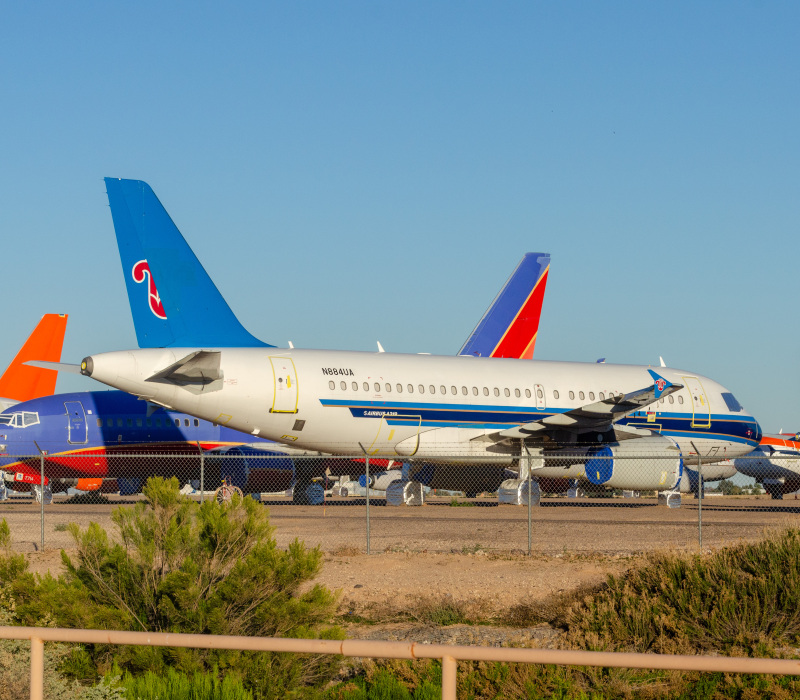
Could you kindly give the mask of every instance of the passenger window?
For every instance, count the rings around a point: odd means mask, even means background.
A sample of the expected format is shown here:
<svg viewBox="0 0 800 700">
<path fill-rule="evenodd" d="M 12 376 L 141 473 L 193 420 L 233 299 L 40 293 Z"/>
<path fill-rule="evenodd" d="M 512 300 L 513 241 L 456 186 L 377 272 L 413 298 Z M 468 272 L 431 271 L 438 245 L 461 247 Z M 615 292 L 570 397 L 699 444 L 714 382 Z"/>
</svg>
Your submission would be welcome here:
<svg viewBox="0 0 800 700">
<path fill-rule="evenodd" d="M 407 385 L 408 393 L 413 393 L 414 389 L 412 384 Z"/>
<path fill-rule="evenodd" d="M 190 423 L 189 419 L 184 419 L 184 425 L 185 427 L 189 427 Z"/>
<path fill-rule="evenodd" d="M 466 396 L 467 394 L 468 396 L 468 390 L 466 386 L 462 386 L 462 394 Z"/>
<path fill-rule="evenodd" d="M 374 388 L 376 393 L 380 393 L 380 384 L 376 382 L 374 385 Z"/>
<path fill-rule="evenodd" d="M 340 383 L 340 387 L 342 391 L 346 391 L 347 387 L 347 385 L 345 381 L 341 381 Z"/>
<path fill-rule="evenodd" d="M 127 418 L 126 421 L 127 427 L 132 427 L 133 423 L 133 422 L 132 418 Z"/>
<path fill-rule="evenodd" d="M 504 394 L 506 397 L 510 397 L 510 390 L 507 388 L 504 389 Z"/>
<path fill-rule="evenodd" d="M 365 392 L 369 392 L 369 386 L 368 382 L 364 382 L 363 385 L 363 389 Z"/>
<path fill-rule="evenodd" d="M 679 404 L 683 404 L 684 403 L 683 398 L 682 396 L 678 396 L 678 402 Z"/>
<path fill-rule="evenodd" d="M 97 426 L 102 428 L 103 424 L 102 418 L 98 418 L 97 421 Z"/>
<path fill-rule="evenodd" d="M 358 383 L 354 381 L 352 383 L 352 388 L 353 392 L 357 392 L 358 390 Z"/>
<path fill-rule="evenodd" d="M 121 428 L 123 425 L 123 420 L 122 418 L 118 418 L 117 421 L 117 427 Z"/>
<path fill-rule="evenodd" d="M 199 419 L 194 419 L 193 423 L 194 425 L 194 427 L 199 427 Z"/>
<path fill-rule="evenodd" d="M 489 390 L 487 387 L 483 387 L 483 393 L 485 396 L 489 396 Z"/>
<path fill-rule="evenodd" d="M 600 392 L 599 394 L 599 398 L 602 400 L 606 399 L 605 398 L 605 396 L 604 392 Z"/>
<path fill-rule="evenodd" d="M 108 427 L 113 427 L 114 421 L 112 418 L 108 418 L 106 421 L 107 428 Z"/>
<path fill-rule="evenodd" d="M 553 395 L 554 399 L 559 399 L 559 391 L 557 390 L 553 390 Z"/>
<path fill-rule="evenodd" d="M 331 380 L 330 382 L 329 380 L 329 389 L 331 390 L 335 390 L 335 382 Z"/>
<path fill-rule="evenodd" d="M 142 419 L 140 418 L 136 420 L 136 423 L 137 427 L 142 427 L 143 423 Z"/>
<path fill-rule="evenodd" d="M 500 393 L 499 388 L 494 387 L 494 393 L 495 397 L 499 397 L 500 395 Z"/>
<path fill-rule="evenodd" d="M 525 394 L 526 398 L 531 398 L 531 393 L 530 389 L 525 388 Z"/>
<path fill-rule="evenodd" d="M 433 385 L 429 385 L 429 391 L 431 394 L 435 394 L 436 393 L 435 386 Z"/>
<path fill-rule="evenodd" d="M 479 392 L 477 387 L 473 387 L 472 390 L 474 396 L 478 396 Z"/>
<path fill-rule="evenodd" d="M 387 383 L 386 384 L 385 386 L 387 394 L 388 393 L 390 393 L 392 389 L 391 388 L 391 384 Z"/>
<path fill-rule="evenodd" d="M 425 392 L 424 384 L 423 386 L 421 383 L 418 387 L 419 391 L 420 394 L 424 394 Z"/>
<path fill-rule="evenodd" d="M 674 404 L 674 398 L 671 394 L 668 398 L 670 404 Z"/>
<path fill-rule="evenodd" d="M 152 427 L 152 419 L 148 418 L 146 420 L 146 426 L 148 427 Z"/>
<path fill-rule="evenodd" d="M 398 393 L 402 393 L 403 389 L 402 385 L 398 383 L 396 387 Z"/>
<path fill-rule="evenodd" d="M 451 394 L 456 395 L 457 393 L 457 389 L 455 386 L 451 386 Z"/>
<path fill-rule="evenodd" d="M 543 399 L 543 390 L 541 389 L 537 389 L 537 397 L 541 399 L 542 397 Z"/>
<path fill-rule="evenodd" d="M 569 393 L 569 398 L 572 400 L 574 400 L 575 396 L 574 391 L 570 390 Z"/>
<path fill-rule="evenodd" d="M 595 399 L 595 395 L 594 392 L 589 392 L 589 398 L 590 400 L 594 400 Z"/>
<path fill-rule="evenodd" d="M 160 428 L 161 426 L 161 419 L 159 418 L 158 417 L 155 421 L 155 423 L 156 427 Z"/>
<path fill-rule="evenodd" d="M 579 398 L 580 400 L 584 400 L 585 399 L 585 395 L 583 391 L 579 391 Z"/>
<path fill-rule="evenodd" d="M 659 401 L 660 404 L 664 404 L 664 398 L 660 398 Z"/>
<path fill-rule="evenodd" d="M 520 389 L 516 388 L 515 391 L 515 395 L 518 399 L 519 398 L 521 397 L 521 393 Z"/>
</svg>

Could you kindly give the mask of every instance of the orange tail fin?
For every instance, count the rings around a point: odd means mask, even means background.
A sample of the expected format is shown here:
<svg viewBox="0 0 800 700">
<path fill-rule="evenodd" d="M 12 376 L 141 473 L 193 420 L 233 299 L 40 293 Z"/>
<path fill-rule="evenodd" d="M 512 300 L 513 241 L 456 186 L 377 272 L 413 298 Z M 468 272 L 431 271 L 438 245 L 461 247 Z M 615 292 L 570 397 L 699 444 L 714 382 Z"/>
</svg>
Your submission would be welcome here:
<svg viewBox="0 0 800 700">
<path fill-rule="evenodd" d="M 0 379 L 0 397 L 21 401 L 54 394 L 58 372 L 55 370 L 32 367 L 22 363 L 31 360 L 60 362 L 63 342 L 67 321 L 67 315 L 45 314 L 41 320 Z"/>
</svg>

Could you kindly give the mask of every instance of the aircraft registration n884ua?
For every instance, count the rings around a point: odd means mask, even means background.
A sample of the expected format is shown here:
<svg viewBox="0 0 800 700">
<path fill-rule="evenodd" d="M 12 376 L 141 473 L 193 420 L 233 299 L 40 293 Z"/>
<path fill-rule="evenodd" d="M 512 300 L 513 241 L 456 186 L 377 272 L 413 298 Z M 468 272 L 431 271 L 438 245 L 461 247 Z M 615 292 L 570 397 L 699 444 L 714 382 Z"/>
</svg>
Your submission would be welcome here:
<svg viewBox="0 0 800 700">
<path fill-rule="evenodd" d="M 142 181 L 105 179 L 124 270 L 147 262 L 151 279 L 157 281 L 162 307 L 141 311 L 153 330 L 138 334 L 140 349 L 92 355 L 82 362 L 81 372 L 103 383 L 172 409 L 278 442 L 333 454 L 399 457 L 417 467 L 432 462 L 536 467 L 538 476 L 584 476 L 595 483 L 621 488 L 670 490 L 680 479 L 685 455 L 711 462 L 747 454 L 760 440 L 760 426 L 724 387 L 705 377 L 679 370 L 607 364 L 554 362 L 467 356 L 454 357 L 276 348 L 249 335 L 229 310 L 211 314 L 226 330 L 212 324 L 159 325 L 180 319 L 187 309 L 206 314 L 221 297 L 150 187 Z M 637 464 L 635 469 L 623 469 L 616 464 L 633 455 L 656 457 Z M 142 280 L 134 273 L 129 287 Z"/>
</svg>

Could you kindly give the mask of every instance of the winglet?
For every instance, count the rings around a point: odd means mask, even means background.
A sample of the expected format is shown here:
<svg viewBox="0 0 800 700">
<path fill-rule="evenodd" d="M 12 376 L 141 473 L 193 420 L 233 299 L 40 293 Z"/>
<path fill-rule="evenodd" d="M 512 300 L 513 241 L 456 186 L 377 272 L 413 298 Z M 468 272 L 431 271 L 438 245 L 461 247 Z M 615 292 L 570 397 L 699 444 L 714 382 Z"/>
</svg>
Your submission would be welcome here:
<svg viewBox="0 0 800 700">
<path fill-rule="evenodd" d="M 497 357 L 530 359 L 533 355 L 549 269 L 550 255 L 545 253 L 526 253 L 520 262 L 479 322 L 458 354 L 485 357 Z"/>
<path fill-rule="evenodd" d="M 54 394 L 57 377 L 57 371 L 32 367 L 25 364 L 28 360 L 37 360 L 55 362 L 60 361 L 61 354 L 67 322 L 67 315 L 53 314 L 45 314 L 0 379 L 0 396 L 20 402 Z"/>
<path fill-rule="evenodd" d="M 651 369 L 648 369 L 648 372 L 654 380 L 655 398 L 659 399 L 665 390 L 669 387 L 673 386 L 673 384 L 664 378 L 659 375 Z"/>
<path fill-rule="evenodd" d="M 143 181 L 105 178 L 108 196 L 139 347 L 273 347 L 255 338 L 239 322 L 149 185 Z"/>
</svg>

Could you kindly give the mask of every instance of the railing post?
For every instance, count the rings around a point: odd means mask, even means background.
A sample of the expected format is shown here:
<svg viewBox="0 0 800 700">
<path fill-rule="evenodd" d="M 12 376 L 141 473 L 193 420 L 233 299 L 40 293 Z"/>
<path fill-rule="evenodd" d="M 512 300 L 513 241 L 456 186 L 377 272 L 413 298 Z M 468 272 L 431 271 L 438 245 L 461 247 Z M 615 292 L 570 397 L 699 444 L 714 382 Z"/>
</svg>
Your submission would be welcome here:
<svg viewBox="0 0 800 700">
<path fill-rule="evenodd" d="M 44 644 L 42 640 L 31 636 L 31 652 L 30 663 L 31 667 L 30 684 L 30 696 L 31 700 L 43 700 L 44 648 Z"/>
<path fill-rule="evenodd" d="M 528 555 L 532 556 L 532 523 L 531 482 L 532 477 L 531 460 L 529 452 L 527 455 L 528 468 L 527 481 L 527 513 L 528 525 L 527 523 L 528 531 Z"/>
<path fill-rule="evenodd" d="M 366 455 L 365 462 L 366 490 L 366 552 L 368 556 L 371 552 L 370 551 L 370 512 L 369 508 L 370 502 L 370 486 L 369 463 L 369 457 Z"/>
<path fill-rule="evenodd" d="M 444 656 L 442 659 L 442 700 L 456 700 L 457 680 L 457 662 L 454 657 Z"/>
</svg>

